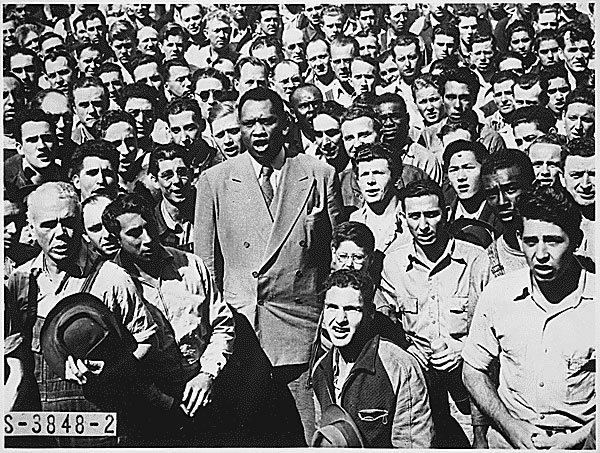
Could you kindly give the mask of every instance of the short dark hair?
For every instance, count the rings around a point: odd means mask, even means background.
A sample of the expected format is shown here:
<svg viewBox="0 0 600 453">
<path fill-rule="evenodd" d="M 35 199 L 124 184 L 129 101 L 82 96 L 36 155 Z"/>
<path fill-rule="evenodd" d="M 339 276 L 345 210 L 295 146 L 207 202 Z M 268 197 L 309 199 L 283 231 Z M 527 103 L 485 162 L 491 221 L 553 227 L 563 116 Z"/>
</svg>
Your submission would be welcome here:
<svg viewBox="0 0 600 453">
<path fill-rule="evenodd" d="M 141 215 L 143 219 L 150 223 L 156 224 L 156 220 L 152 209 L 146 200 L 139 195 L 130 193 L 120 195 L 105 208 L 102 214 L 102 222 L 107 231 L 118 238 L 120 233 L 121 227 L 118 218 L 122 215 L 130 213 Z"/>
<path fill-rule="evenodd" d="M 57 60 L 58 58 L 63 57 L 66 59 L 68 67 L 75 73 L 76 72 L 77 64 L 75 60 L 71 54 L 64 49 L 58 49 L 50 52 L 44 56 L 43 63 L 44 72 L 46 72 L 46 62 L 50 61 L 52 62 Z"/>
<path fill-rule="evenodd" d="M 97 128 L 98 136 L 103 139 L 105 135 L 110 126 L 120 122 L 124 122 L 130 125 L 135 131 L 137 127 L 135 120 L 132 115 L 128 113 L 121 110 L 110 110 L 106 111 L 96 123 L 95 126 Z"/>
<path fill-rule="evenodd" d="M 531 147 L 537 144 L 549 144 L 559 146 L 561 149 L 560 156 L 561 164 L 561 168 L 564 168 L 564 163 L 567 153 L 567 141 L 566 137 L 555 132 L 551 132 L 540 136 L 532 142 L 528 151 L 529 153 Z"/>
<path fill-rule="evenodd" d="M 334 229 L 332 233 L 331 248 L 336 249 L 344 242 L 352 242 L 367 252 L 367 254 L 372 254 L 375 249 L 375 237 L 371 230 L 366 224 L 355 221 L 348 221 L 337 225 Z"/>
<path fill-rule="evenodd" d="M 194 99 L 188 98 L 182 97 L 184 98 L 176 98 L 169 102 L 166 108 L 166 113 L 167 123 L 169 115 L 176 115 L 186 111 L 192 111 L 195 122 L 200 125 L 204 124 L 204 120 L 202 116 L 200 108 L 197 101 Z"/>
<path fill-rule="evenodd" d="M 102 50 L 99 46 L 99 45 L 91 43 L 81 43 L 75 47 L 75 54 L 78 59 L 81 57 L 81 54 L 84 50 L 89 49 L 98 52 L 103 60 L 104 60 L 104 56 Z"/>
<path fill-rule="evenodd" d="M 551 129 L 555 127 L 556 123 L 556 119 L 553 113 L 548 108 L 534 105 L 532 106 L 521 107 L 512 112 L 510 121 L 511 127 L 515 128 L 517 125 L 525 123 L 534 123 L 540 131 L 544 133 L 549 133 Z"/>
<path fill-rule="evenodd" d="M 202 79 L 213 78 L 220 81 L 222 83 L 224 91 L 229 91 L 231 88 L 231 83 L 229 79 L 225 74 L 218 70 L 211 67 L 207 67 L 203 68 L 200 68 L 195 71 L 192 77 L 192 86 L 194 91 L 198 80 Z"/>
<path fill-rule="evenodd" d="M 98 70 L 98 77 L 102 74 L 108 73 L 117 72 L 120 74 L 122 79 L 123 79 L 123 75 L 121 67 L 116 64 L 112 62 L 105 62 L 100 65 L 100 66 Z"/>
<path fill-rule="evenodd" d="M 344 288 L 349 287 L 359 291 L 361 295 L 361 300 L 365 311 L 370 314 L 374 312 L 375 308 L 374 303 L 375 287 L 372 280 L 366 273 L 352 269 L 340 269 L 330 274 L 328 278 L 326 279 L 322 293 L 323 301 L 328 291 L 333 287 Z"/>
<path fill-rule="evenodd" d="M 523 31 L 527 33 L 529 37 L 533 40 L 535 33 L 533 27 L 529 22 L 522 20 L 516 20 L 509 25 L 506 29 L 504 34 L 507 42 L 510 43 L 513 34 L 519 31 Z"/>
<path fill-rule="evenodd" d="M 166 160 L 172 160 L 178 158 L 182 158 L 188 168 L 192 163 L 192 157 L 190 152 L 183 146 L 173 143 L 168 143 L 170 144 L 158 145 L 152 150 L 149 163 L 148 172 L 152 175 L 156 177 L 158 176 L 159 166 L 159 162 Z"/>
<path fill-rule="evenodd" d="M 527 154 L 517 149 L 506 148 L 499 150 L 485 158 L 482 165 L 481 172 L 481 176 L 489 175 L 493 175 L 497 170 L 515 167 L 519 168 L 520 172 L 520 184 L 522 189 L 529 189 L 533 183 L 535 175 L 532 163 Z"/>
<path fill-rule="evenodd" d="M 317 111 L 317 115 L 321 114 L 325 114 L 333 118 L 341 125 L 341 120 L 346 110 L 342 105 L 337 102 L 333 100 L 323 101 L 323 104 L 319 107 Z"/>
<path fill-rule="evenodd" d="M 508 80 L 512 80 L 515 84 L 519 76 L 514 72 L 510 70 L 499 71 L 494 73 L 490 79 L 490 83 L 492 87 L 496 84 L 502 83 Z"/>
<path fill-rule="evenodd" d="M 121 91 L 119 98 L 120 106 L 123 110 L 127 102 L 130 98 L 139 98 L 148 100 L 152 104 L 152 108 L 156 111 L 159 102 L 160 94 L 156 89 L 141 82 L 137 82 L 135 83 L 126 85 Z"/>
<path fill-rule="evenodd" d="M 70 179 L 79 174 L 83 168 L 83 163 L 86 157 L 97 157 L 101 159 L 109 161 L 114 172 L 117 173 L 119 169 L 120 154 L 116 147 L 111 143 L 105 140 L 99 139 L 101 140 L 89 140 L 77 147 L 70 160 L 69 177 Z"/>
<path fill-rule="evenodd" d="M 565 47 L 565 41 L 564 39 L 567 32 L 570 32 L 570 39 L 573 41 L 586 40 L 590 45 L 594 38 L 594 30 L 586 24 L 579 23 L 576 21 L 572 21 L 563 25 L 558 29 L 557 34 L 557 40 L 560 47 L 563 48 Z"/>
<path fill-rule="evenodd" d="M 183 28 L 179 25 L 173 22 L 168 22 L 163 25 L 158 34 L 158 41 L 162 44 L 169 36 L 179 36 L 184 37 L 184 32 Z"/>
<path fill-rule="evenodd" d="M 425 179 L 421 180 L 416 180 L 409 183 L 404 188 L 400 189 L 398 197 L 405 212 L 406 207 L 405 200 L 408 198 L 415 198 L 425 196 L 434 195 L 438 197 L 438 204 L 444 216 L 446 216 L 447 208 L 443 191 L 441 187 L 434 181 L 430 179 Z"/>
<path fill-rule="evenodd" d="M 175 58 L 163 62 L 158 69 L 164 81 L 168 80 L 170 76 L 170 72 L 172 67 L 181 67 L 190 68 L 189 64 L 182 58 Z"/>
<path fill-rule="evenodd" d="M 582 87 L 584 86 L 576 88 L 567 95 L 565 102 L 565 110 L 571 104 L 576 103 L 580 103 L 595 106 L 595 89 L 588 87 Z"/>
<path fill-rule="evenodd" d="M 152 63 L 156 63 L 158 69 L 161 65 L 157 56 L 153 55 L 145 54 L 139 54 L 132 59 L 131 66 L 131 75 L 140 66 Z"/>
<path fill-rule="evenodd" d="M 595 139 L 592 137 L 581 137 L 583 138 L 574 139 L 570 141 L 567 145 L 567 153 L 565 156 L 565 160 L 570 156 L 592 157 L 595 156 Z"/>
<path fill-rule="evenodd" d="M 522 231 L 524 218 L 543 221 L 557 225 L 566 233 L 570 240 L 575 245 L 574 249 L 579 246 L 583 238 L 583 234 L 580 228 L 582 216 L 578 206 L 572 196 L 564 188 L 557 186 L 534 185 L 531 190 L 525 191 L 520 197 L 517 203 L 517 208 L 520 214 L 519 218 L 521 223 L 520 228 Z"/>
<path fill-rule="evenodd" d="M 547 94 L 547 92 L 549 85 L 549 81 L 558 78 L 562 78 L 568 82 L 569 80 L 567 71 L 563 65 L 559 64 L 556 64 L 549 67 L 541 68 L 539 75 L 540 86 L 543 92 Z"/>
<path fill-rule="evenodd" d="M 402 174 L 402 162 L 397 152 L 395 152 L 389 147 L 382 143 L 376 142 L 371 144 L 362 144 L 357 147 L 352 161 L 352 165 L 355 176 L 358 178 L 358 167 L 360 163 L 372 161 L 376 159 L 384 159 L 388 162 L 388 167 L 391 173 L 392 183 L 395 184 Z"/>
<path fill-rule="evenodd" d="M 74 95 L 76 90 L 85 88 L 96 87 L 103 89 L 103 100 L 106 108 L 108 108 L 109 102 L 109 94 L 107 89 L 99 77 L 81 76 L 73 81 L 71 86 L 70 97 L 71 101 L 74 102 Z"/>
<path fill-rule="evenodd" d="M 489 155 L 489 152 L 484 145 L 476 141 L 469 141 L 460 139 L 448 144 L 443 153 L 443 157 L 444 169 L 447 171 L 449 167 L 452 156 L 460 152 L 467 151 L 471 151 L 474 155 L 477 162 L 482 164 Z"/>
<path fill-rule="evenodd" d="M 245 103 L 250 100 L 255 101 L 271 101 L 273 112 L 281 121 L 286 122 L 287 118 L 282 98 L 273 90 L 263 87 L 256 87 L 245 92 L 240 99 L 238 105 L 238 114 L 240 114 Z"/>
<path fill-rule="evenodd" d="M 278 56 L 279 60 L 283 59 L 283 46 L 280 40 L 273 36 L 260 35 L 254 40 L 250 46 L 249 50 L 249 54 L 252 55 L 254 50 L 259 48 L 263 48 L 274 47 Z"/>
<path fill-rule="evenodd" d="M 460 68 L 450 70 L 442 73 L 438 80 L 440 93 L 443 97 L 445 93 L 445 87 L 446 83 L 451 81 L 467 85 L 469 88 L 469 92 L 473 103 L 476 101 L 480 87 L 480 83 L 476 74 L 466 67 L 458 67 Z"/>
<path fill-rule="evenodd" d="M 421 57 L 422 53 L 421 51 L 419 37 L 412 33 L 407 32 L 400 35 L 393 41 L 391 48 L 394 55 L 395 55 L 395 48 L 399 46 L 408 46 L 414 44 L 419 55 Z"/>
<path fill-rule="evenodd" d="M 48 88 L 48 89 L 41 90 L 37 92 L 30 102 L 30 109 L 41 109 L 41 106 L 46 97 L 51 94 L 57 94 L 66 98 L 68 102 L 69 107 L 71 107 L 71 100 L 68 95 L 59 90 L 55 89 Z M 68 113 L 72 114 L 71 108 Z"/>
<path fill-rule="evenodd" d="M 336 46 L 339 47 L 353 46 L 353 56 L 355 57 L 359 55 L 359 45 L 355 38 L 348 36 L 344 35 L 340 35 L 334 38 L 330 44 L 330 47 Z"/>
<path fill-rule="evenodd" d="M 18 113 L 15 120 L 15 124 L 18 126 L 14 129 L 15 138 L 20 144 L 22 141 L 22 128 L 26 123 L 33 122 L 44 122 L 50 125 L 50 128 L 55 136 L 55 130 L 56 124 L 52 116 L 46 113 L 40 109 L 26 109 Z M 55 145 L 56 143 L 56 135 L 55 138 Z"/>
<path fill-rule="evenodd" d="M 538 52 L 542 42 L 552 40 L 556 40 L 558 44 L 558 37 L 556 31 L 551 29 L 545 29 L 538 32 L 535 37 L 533 43 L 533 51 Z"/>
<path fill-rule="evenodd" d="M 239 81 L 241 74 L 242 69 L 246 64 L 250 64 L 253 66 L 261 67 L 264 69 L 265 75 L 269 76 L 269 68 L 266 62 L 256 57 L 250 56 L 244 56 L 239 58 L 235 64 L 234 69 L 234 79 Z"/>
<path fill-rule="evenodd" d="M 433 32 L 433 36 L 432 41 L 435 41 L 435 36 L 439 35 L 443 35 L 448 36 L 453 38 L 455 43 L 455 48 L 458 44 L 459 38 L 460 36 L 458 28 L 455 25 L 448 22 L 442 22 L 434 27 Z"/>
<path fill-rule="evenodd" d="M 366 117 L 371 119 L 373 123 L 375 132 L 378 134 L 382 127 L 382 124 L 375 112 L 372 110 L 361 107 L 355 106 L 348 108 L 341 118 L 341 122 L 340 125 L 346 122 L 354 120 L 362 117 Z"/>
</svg>

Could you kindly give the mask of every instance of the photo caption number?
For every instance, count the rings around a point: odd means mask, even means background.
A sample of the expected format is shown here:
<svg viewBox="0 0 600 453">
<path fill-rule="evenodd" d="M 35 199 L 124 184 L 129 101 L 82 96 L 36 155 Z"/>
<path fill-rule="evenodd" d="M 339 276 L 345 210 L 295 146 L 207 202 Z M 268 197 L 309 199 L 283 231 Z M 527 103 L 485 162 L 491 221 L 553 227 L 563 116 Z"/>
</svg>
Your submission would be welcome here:
<svg viewBox="0 0 600 453">
<path fill-rule="evenodd" d="M 10 412 L 4 415 L 4 431 L 6 436 L 92 436 L 97 437 L 117 436 L 117 413 L 87 412 Z"/>
</svg>

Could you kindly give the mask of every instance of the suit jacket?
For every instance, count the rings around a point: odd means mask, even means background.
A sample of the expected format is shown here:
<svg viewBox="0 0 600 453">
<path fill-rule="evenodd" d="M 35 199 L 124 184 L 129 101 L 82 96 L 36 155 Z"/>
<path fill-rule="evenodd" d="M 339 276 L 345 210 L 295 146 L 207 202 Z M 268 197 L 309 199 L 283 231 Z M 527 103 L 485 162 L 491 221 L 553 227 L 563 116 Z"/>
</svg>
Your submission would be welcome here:
<svg viewBox="0 0 600 453">
<path fill-rule="evenodd" d="M 304 154 L 286 157 L 270 212 L 265 201 L 248 153 L 243 153 L 220 164 L 203 173 L 198 181 L 195 226 L 195 251 L 209 267 L 222 291 L 224 300 L 247 317 L 268 357 L 274 366 L 307 363 L 321 308 L 321 303 L 317 293 L 329 272 L 331 230 L 340 221 L 342 205 L 338 180 L 333 167 Z"/>
</svg>

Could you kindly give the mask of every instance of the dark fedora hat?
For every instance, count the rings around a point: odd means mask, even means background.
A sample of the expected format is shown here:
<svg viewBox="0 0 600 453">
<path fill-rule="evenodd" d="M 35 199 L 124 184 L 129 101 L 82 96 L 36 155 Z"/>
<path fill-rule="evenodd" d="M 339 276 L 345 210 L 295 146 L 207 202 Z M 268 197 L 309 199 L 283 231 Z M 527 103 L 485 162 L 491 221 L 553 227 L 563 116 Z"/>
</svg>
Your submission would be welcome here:
<svg viewBox="0 0 600 453">
<path fill-rule="evenodd" d="M 100 360 L 109 362 L 119 356 L 124 352 L 133 352 L 136 347 L 136 342 L 132 335 L 99 298 L 91 294 L 82 292 L 65 297 L 50 311 L 43 325 L 40 336 L 43 356 L 52 370 L 61 378 L 65 378 L 65 363 L 69 355 L 73 356 L 75 360 L 79 359 Z"/>
<path fill-rule="evenodd" d="M 317 429 L 312 439 L 311 447 L 330 447 L 353 448 L 364 448 L 364 443 L 360 431 L 349 414 L 340 406 L 336 404 L 331 404 L 322 412 L 321 423 L 321 427 Z"/>
</svg>

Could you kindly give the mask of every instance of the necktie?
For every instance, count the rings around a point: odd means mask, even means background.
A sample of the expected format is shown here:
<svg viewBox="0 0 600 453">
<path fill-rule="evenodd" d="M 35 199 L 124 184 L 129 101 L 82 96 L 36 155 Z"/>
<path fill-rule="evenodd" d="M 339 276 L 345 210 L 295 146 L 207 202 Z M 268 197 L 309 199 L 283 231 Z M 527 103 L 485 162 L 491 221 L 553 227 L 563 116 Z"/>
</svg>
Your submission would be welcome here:
<svg viewBox="0 0 600 453">
<path fill-rule="evenodd" d="M 263 166 L 261 172 L 261 178 L 260 183 L 262 191 L 268 206 L 270 207 L 272 201 L 274 196 L 274 190 L 270 180 L 270 176 L 271 176 L 273 172 L 273 168 L 269 166 Z"/>
</svg>

